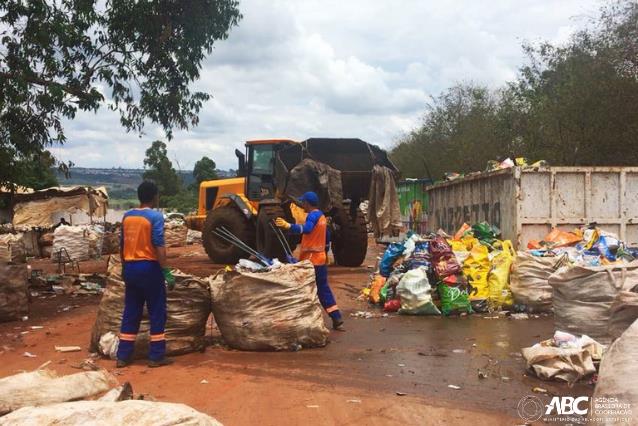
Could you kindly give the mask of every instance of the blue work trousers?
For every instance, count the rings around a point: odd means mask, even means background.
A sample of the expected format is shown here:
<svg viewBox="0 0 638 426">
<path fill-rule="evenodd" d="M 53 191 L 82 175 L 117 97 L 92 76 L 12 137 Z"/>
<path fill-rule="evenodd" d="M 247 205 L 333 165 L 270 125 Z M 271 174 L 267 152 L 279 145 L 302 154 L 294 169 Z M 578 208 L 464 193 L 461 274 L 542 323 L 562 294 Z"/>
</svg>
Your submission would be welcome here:
<svg viewBox="0 0 638 426">
<path fill-rule="evenodd" d="M 135 341 L 138 333 L 145 303 L 146 304 L 150 321 L 150 341 L 148 358 L 152 360 L 158 360 L 163 358 L 166 352 L 165 327 L 167 317 L 166 302 L 166 289 L 165 280 L 159 263 L 155 261 L 145 261 L 131 261 L 123 263 L 123 277 L 125 284 L 125 304 L 122 319 L 119 346 L 116 358 L 127 361 L 133 357 Z"/>
<path fill-rule="evenodd" d="M 321 266 L 315 266 L 314 265 L 318 297 L 322 306 L 333 320 L 339 320 L 342 318 L 334 296 L 328 282 L 328 269 L 326 264 Z"/>
</svg>

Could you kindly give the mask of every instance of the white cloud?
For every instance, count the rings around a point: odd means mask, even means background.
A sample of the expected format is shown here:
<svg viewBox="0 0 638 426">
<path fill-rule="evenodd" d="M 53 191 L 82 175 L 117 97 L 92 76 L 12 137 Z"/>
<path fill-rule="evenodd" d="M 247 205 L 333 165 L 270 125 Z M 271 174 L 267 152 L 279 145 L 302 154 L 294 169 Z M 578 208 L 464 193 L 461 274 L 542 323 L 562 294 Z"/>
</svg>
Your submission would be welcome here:
<svg viewBox="0 0 638 426">
<path fill-rule="evenodd" d="M 244 18 L 226 41 L 220 42 L 207 59 L 196 87 L 214 95 L 201 112 L 199 126 L 189 132 L 177 131 L 168 146 L 169 156 L 187 170 L 203 155 L 211 156 L 222 168 L 235 167 L 234 149 L 242 147 L 244 140 L 265 137 L 288 137 L 301 140 L 313 136 L 356 137 L 388 147 L 402 134 L 409 131 L 418 123 L 429 97 L 460 81 L 472 81 L 496 87 L 513 78 L 524 59 L 520 42 L 544 40 L 563 42 L 584 23 L 582 16 L 595 13 L 599 0 L 493 0 L 488 3 L 472 1 L 369 0 L 243 0 L 240 5 Z M 83 166 L 109 166 L 141 167 L 145 149 L 163 133 L 155 126 L 148 126 L 143 137 L 125 132 L 116 114 L 103 109 L 96 114 L 78 114 L 76 120 L 67 124 L 68 144 L 53 150 L 54 154 Z"/>
</svg>

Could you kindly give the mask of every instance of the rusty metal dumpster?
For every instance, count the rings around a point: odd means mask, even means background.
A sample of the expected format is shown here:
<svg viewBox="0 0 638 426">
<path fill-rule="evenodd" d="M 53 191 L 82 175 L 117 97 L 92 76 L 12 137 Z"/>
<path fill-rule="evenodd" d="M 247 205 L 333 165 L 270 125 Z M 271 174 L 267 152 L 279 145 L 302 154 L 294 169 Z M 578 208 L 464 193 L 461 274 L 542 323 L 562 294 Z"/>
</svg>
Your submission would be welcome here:
<svg viewBox="0 0 638 426">
<path fill-rule="evenodd" d="M 550 232 L 552 227 L 569 230 L 579 226 L 594 222 L 607 231 L 614 232 L 623 240 L 632 245 L 638 245 L 638 167 L 548 167 L 544 168 L 514 168 L 472 175 L 452 181 L 428 186 L 427 191 L 429 196 L 428 227 L 433 230 L 442 229 L 451 234 L 464 222 L 471 223 L 486 221 L 498 227 L 502 232 L 503 238 L 511 240 L 518 247 L 525 247 L 530 240 L 541 239 Z"/>
</svg>

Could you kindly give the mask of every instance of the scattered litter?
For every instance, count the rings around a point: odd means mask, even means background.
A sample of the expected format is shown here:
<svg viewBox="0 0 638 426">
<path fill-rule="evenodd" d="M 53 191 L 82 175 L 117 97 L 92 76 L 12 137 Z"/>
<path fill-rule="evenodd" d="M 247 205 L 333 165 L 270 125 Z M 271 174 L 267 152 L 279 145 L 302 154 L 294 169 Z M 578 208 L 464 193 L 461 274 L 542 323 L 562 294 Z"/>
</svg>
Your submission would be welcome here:
<svg viewBox="0 0 638 426">
<path fill-rule="evenodd" d="M 200 382 L 200 384 L 206 384 L 210 383 L 205 379 L 202 379 Z"/>
<path fill-rule="evenodd" d="M 478 371 L 478 375 L 479 379 L 485 379 L 489 377 L 489 374 L 487 372 L 480 369 Z"/>
<path fill-rule="evenodd" d="M 23 356 L 26 357 L 30 358 L 34 358 L 38 356 L 36 355 L 35 355 L 29 352 L 24 352 Z"/>
<path fill-rule="evenodd" d="M 504 376 L 502 376 L 501 379 L 503 382 L 507 382 L 510 381 L 510 377 Z"/>
<path fill-rule="evenodd" d="M 96 371 L 100 369 L 100 367 L 91 359 L 90 358 L 83 360 L 81 363 L 77 364 L 71 364 L 72 369 L 73 368 L 80 369 L 87 371 Z"/>
<path fill-rule="evenodd" d="M 450 388 L 456 390 L 460 390 L 461 388 L 461 387 L 456 385 L 450 384 L 449 383 L 448 388 Z"/>
<path fill-rule="evenodd" d="M 408 393 L 398 391 L 394 393 L 398 396 L 406 396 L 407 394 Z"/>
<path fill-rule="evenodd" d="M 319 405 L 306 405 L 307 408 L 319 408 Z"/>
<path fill-rule="evenodd" d="M 29 317 L 28 316 L 24 316 L 20 319 L 23 321 L 28 321 Z"/>
<path fill-rule="evenodd" d="M 23 331 L 19 334 L 24 335 L 25 335 L 29 333 L 29 331 Z"/>
<path fill-rule="evenodd" d="M 361 403 L 362 401 L 358 399 L 351 399 L 346 401 L 349 403 Z"/>
<path fill-rule="evenodd" d="M 58 352 L 66 353 L 67 352 L 76 352 L 81 351 L 81 347 L 79 346 L 55 346 L 55 350 Z"/>
<path fill-rule="evenodd" d="M 451 351 L 454 353 L 459 354 L 466 353 L 466 350 L 462 349 L 455 349 Z"/>
<path fill-rule="evenodd" d="M 506 348 L 510 346 L 509 343 L 510 342 L 502 341 L 497 341 L 495 345 L 502 348 Z"/>
<path fill-rule="evenodd" d="M 375 318 L 379 318 L 383 316 L 379 313 L 375 313 L 367 311 L 358 311 L 350 314 L 351 317 L 356 318 L 370 319 Z"/>
<path fill-rule="evenodd" d="M 549 392 L 545 389 L 540 387 L 535 387 L 531 390 L 535 393 L 547 394 Z"/>
<path fill-rule="evenodd" d="M 407 365 L 403 364 L 398 364 L 399 367 L 404 367 Z"/>
<path fill-rule="evenodd" d="M 526 313 L 514 313 L 510 315 L 511 318 L 519 320 L 524 320 L 529 319 L 529 315 Z"/>
<path fill-rule="evenodd" d="M 35 330 L 42 329 L 45 327 L 41 326 L 31 326 L 30 329 Z"/>
</svg>

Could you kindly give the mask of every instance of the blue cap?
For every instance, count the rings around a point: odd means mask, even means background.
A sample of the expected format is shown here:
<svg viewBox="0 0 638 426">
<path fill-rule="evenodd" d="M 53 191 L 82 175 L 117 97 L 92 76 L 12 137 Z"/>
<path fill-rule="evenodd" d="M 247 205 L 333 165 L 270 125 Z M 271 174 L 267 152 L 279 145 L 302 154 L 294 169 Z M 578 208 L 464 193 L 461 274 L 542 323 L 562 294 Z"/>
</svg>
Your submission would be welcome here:
<svg viewBox="0 0 638 426">
<path fill-rule="evenodd" d="M 318 206 L 319 202 L 319 198 L 315 192 L 306 192 L 297 200 L 301 203 L 306 202 L 313 206 Z"/>
</svg>

